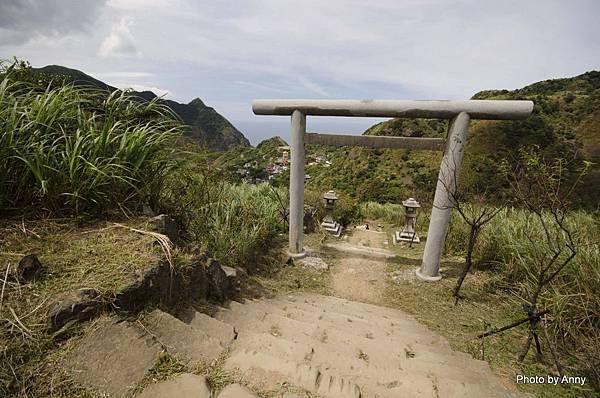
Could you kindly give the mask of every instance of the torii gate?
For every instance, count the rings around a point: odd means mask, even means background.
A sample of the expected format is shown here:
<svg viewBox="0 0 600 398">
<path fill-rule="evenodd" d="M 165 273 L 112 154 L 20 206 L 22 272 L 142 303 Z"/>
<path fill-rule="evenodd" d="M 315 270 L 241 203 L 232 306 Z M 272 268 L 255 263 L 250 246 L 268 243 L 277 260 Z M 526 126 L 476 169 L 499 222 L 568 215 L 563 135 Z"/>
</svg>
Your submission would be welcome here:
<svg viewBox="0 0 600 398">
<path fill-rule="evenodd" d="M 432 150 L 444 150 L 437 183 L 421 268 L 416 271 L 418 277 L 427 281 L 436 281 L 440 279 L 439 266 L 453 206 L 451 195 L 446 188 L 455 186 L 464 154 L 464 147 L 468 133 L 468 126 L 471 119 L 513 120 L 528 118 L 533 108 L 533 101 L 498 100 L 428 101 L 394 100 L 255 100 L 252 106 L 254 113 L 258 115 L 276 115 L 291 116 L 290 216 L 289 223 L 289 254 L 294 257 L 302 257 L 306 255 L 303 246 L 304 183 L 305 175 L 305 143 L 312 144 L 343 146 L 358 146 L 378 148 L 398 148 Z M 447 139 L 399 137 L 362 136 L 310 133 L 306 132 L 306 115 L 323 116 L 413 118 L 429 118 L 450 119 Z"/>
</svg>

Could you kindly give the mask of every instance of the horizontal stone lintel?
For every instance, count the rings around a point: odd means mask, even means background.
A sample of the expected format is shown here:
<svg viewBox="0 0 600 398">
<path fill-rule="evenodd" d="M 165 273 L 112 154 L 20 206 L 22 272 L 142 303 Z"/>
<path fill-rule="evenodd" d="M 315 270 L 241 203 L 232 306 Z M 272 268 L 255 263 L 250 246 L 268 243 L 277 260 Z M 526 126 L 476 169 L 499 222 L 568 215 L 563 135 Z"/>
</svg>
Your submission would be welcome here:
<svg viewBox="0 0 600 398">
<path fill-rule="evenodd" d="M 445 147 L 446 143 L 445 139 L 437 138 L 407 137 L 399 137 L 352 135 L 330 134 L 309 132 L 305 134 L 305 143 L 310 144 L 334 146 L 356 146 L 374 148 L 409 149 L 426 150 L 436 150 L 443 151 Z"/>
<path fill-rule="evenodd" d="M 525 100 L 463 100 L 459 101 L 435 100 L 425 100 L 421 101 L 409 100 L 307 100 L 303 99 L 291 100 L 275 99 L 271 100 L 254 100 L 252 106 L 253 112 L 258 115 L 291 115 L 296 109 L 306 115 L 329 116 L 364 117 L 432 118 L 451 119 L 463 112 L 468 113 L 471 119 L 488 119 L 505 120 L 526 119 L 533 111 L 533 102 Z"/>
</svg>

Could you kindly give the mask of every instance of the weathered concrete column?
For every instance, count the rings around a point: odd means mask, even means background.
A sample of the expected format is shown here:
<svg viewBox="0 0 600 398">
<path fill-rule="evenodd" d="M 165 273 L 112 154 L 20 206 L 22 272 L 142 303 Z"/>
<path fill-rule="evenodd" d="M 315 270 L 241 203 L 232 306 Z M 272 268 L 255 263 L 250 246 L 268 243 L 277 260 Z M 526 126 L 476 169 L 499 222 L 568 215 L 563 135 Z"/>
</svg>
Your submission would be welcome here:
<svg viewBox="0 0 600 398">
<path fill-rule="evenodd" d="M 290 188 L 289 243 L 289 254 L 293 257 L 304 257 L 306 254 L 303 247 L 303 228 L 304 206 L 305 155 L 304 137 L 306 130 L 306 115 L 297 110 L 292 113 L 291 120 L 291 143 Z"/>
<path fill-rule="evenodd" d="M 422 264 L 416 273 L 419 278 L 426 281 L 436 281 L 442 279 L 439 270 L 441 257 L 454 203 L 452 197 L 451 192 L 455 190 L 464 153 L 464 148 L 467 138 L 470 115 L 462 111 L 450 121 L 447 145 L 440 168 L 434 199 Z"/>
</svg>

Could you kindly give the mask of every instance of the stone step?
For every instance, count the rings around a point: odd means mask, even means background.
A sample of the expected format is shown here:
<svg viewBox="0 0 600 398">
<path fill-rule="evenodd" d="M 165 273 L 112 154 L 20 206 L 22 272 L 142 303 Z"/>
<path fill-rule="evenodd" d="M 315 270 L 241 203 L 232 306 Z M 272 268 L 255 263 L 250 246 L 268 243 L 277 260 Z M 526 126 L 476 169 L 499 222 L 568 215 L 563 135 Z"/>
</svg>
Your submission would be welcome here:
<svg viewBox="0 0 600 398">
<path fill-rule="evenodd" d="M 343 298 L 332 296 L 327 296 L 304 292 L 297 292 L 278 296 L 275 299 L 290 301 L 296 303 L 301 302 L 318 306 L 320 308 L 329 308 L 335 311 L 342 311 L 346 310 L 356 314 L 389 318 L 403 318 L 411 321 L 415 321 L 414 317 L 405 313 L 397 309 L 366 303 L 353 301 Z"/>
<path fill-rule="evenodd" d="M 386 379 L 384 375 L 380 375 L 376 380 L 366 378 L 359 372 L 348 375 L 340 375 L 336 369 L 329 369 L 304 363 L 298 363 L 280 357 L 268 351 L 256 350 L 243 350 L 234 352 L 224 365 L 227 369 L 233 371 L 240 371 L 244 378 L 253 382 L 259 387 L 279 385 L 286 383 L 291 383 L 323 397 L 358 397 L 362 398 L 377 397 L 381 398 L 412 397 L 445 397 L 452 398 L 475 397 L 504 398 L 509 396 L 491 386 L 461 382 L 426 374 L 417 374 L 399 375 L 395 377 Z"/>
<path fill-rule="evenodd" d="M 336 376 L 326 370 L 320 370 L 307 364 L 293 362 L 283 358 L 273 356 L 265 352 L 260 352 L 256 350 L 235 350 L 225 362 L 225 369 L 236 372 L 241 372 L 241 376 L 259 389 L 267 389 L 289 383 L 325 397 L 346 398 L 362 398 L 360 388 L 349 378 Z"/>
<path fill-rule="evenodd" d="M 238 335 L 231 347 L 231 355 L 225 365 L 231 369 L 237 368 L 253 380 L 261 380 L 271 388 L 286 381 L 326 397 L 342 396 L 379 397 L 423 396 L 432 397 L 509 397 L 522 396 L 506 389 L 489 368 L 487 362 L 474 359 L 468 354 L 452 350 L 446 340 L 401 311 L 329 296 L 306 293 L 294 293 L 270 299 L 249 300 L 244 304 L 233 303 L 230 308 L 220 310 L 215 317 L 234 326 Z M 323 377 L 329 378 L 337 390 L 322 389 L 321 384 Z M 351 390 L 341 390 L 341 385 Z"/>
<path fill-rule="evenodd" d="M 380 340 L 396 339 L 403 342 L 435 346 L 448 352 L 452 352 L 446 340 L 432 333 L 423 325 L 403 319 L 392 321 L 390 319 L 362 318 L 344 315 L 332 312 L 314 310 L 310 311 L 300 308 L 293 304 L 280 305 L 271 301 L 249 302 L 243 305 L 233 303 L 230 310 L 221 310 L 216 317 L 234 326 L 237 330 L 241 330 L 248 324 L 264 318 L 268 315 L 272 315 L 271 319 L 284 322 L 284 318 L 304 324 L 313 329 L 318 326 L 322 329 L 328 329 L 341 330 L 350 335 L 369 339 Z M 303 329 L 301 325 L 296 326 Z"/>
<path fill-rule="evenodd" d="M 189 398 L 211 398 L 212 394 L 210 390 L 206 379 L 202 376 L 187 373 L 183 373 L 170 380 L 164 381 L 147 386 L 136 398 L 162 398 L 166 397 Z"/>
<path fill-rule="evenodd" d="M 68 354 L 65 359 L 65 366 L 72 378 L 80 384 L 98 391 L 100 396 L 122 397 L 129 396 L 135 387 L 143 378 L 146 373 L 154 364 L 162 349 L 152 336 L 136 325 L 121 321 L 115 318 L 100 319 L 92 332 L 84 336 Z"/>
<path fill-rule="evenodd" d="M 246 312 L 251 311 L 257 313 L 270 313 L 277 314 L 303 322 L 314 323 L 342 325 L 351 324 L 365 333 L 372 331 L 375 328 L 380 328 L 388 331 L 394 328 L 406 328 L 415 331 L 427 331 L 426 327 L 418 323 L 407 318 L 397 318 L 393 319 L 373 316 L 366 317 L 360 314 L 345 314 L 334 311 L 329 311 L 325 308 L 321 309 L 301 303 L 295 303 L 274 299 L 254 301 L 247 301 L 244 305 L 237 303 L 231 303 L 230 311 L 243 317 Z"/>
<path fill-rule="evenodd" d="M 332 338 L 326 342 L 322 342 L 302 334 L 295 335 L 292 340 L 266 333 L 261 333 L 253 329 L 250 331 L 240 331 L 240 339 L 233 345 L 234 349 L 251 349 L 267 352 L 274 356 L 287 359 L 294 362 L 305 363 L 322 368 L 334 369 L 341 374 L 356 374 L 375 381 L 382 379 L 393 379 L 401 376 L 406 378 L 410 375 L 432 374 L 439 377 L 477 384 L 487 369 L 480 369 L 466 361 L 457 360 L 455 357 L 430 351 L 425 351 L 411 346 L 413 356 L 408 356 L 404 350 L 405 346 L 396 345 L 388 346 L 379 342 L 370 340 L 356 341 L 351 339 L 339 340 Z"/>
<path fill-rule="evenodd" d="M 220 356 L 224 349 L 219 340 L 208 335 L 203 331 L 197 328 L 193 328 L 175 317 L 169 314 L 159 310 L 155 310 L 144 317 L 143 321 L 147 330 L 164 346 L 167 352 L 176 356 L 183 361 L 194 364 L 200 361 L 206 364 L 209 364 Z"/>
<path fill-rule="evenodd" d="M 208 315 L 197 311 L 194 311 L 191 318 L 188 323 L 191 328 L 195 330 L 200 331 L 215 339 L 217 339 L 222 347 L 226 348 L 232 343 L 236 336 L 233 326 Z"/>
<path fill-rule="evenodd" d="M 361 349 L 369 355 L 378 355 L 383 362 L 387 362 L 391 354 L 401 359 L 407 357 L 407 352 L 419 357 L 419 362 L 430 363 L 426 366 L 438 366 L 445 364 L 467 368 L 474 372 L 489 372 L 489 365 L 483 361 L 475 361 L 468 355 L 461 355 L 451 350 L 430 343 L 429 339 L 419 334 L 411 333 L 398 333 L 394 335 L 382 335 L 376 328 L 373 334 L 356 334 L 351 326 L 324 326 L 317 323 L 310 323 L 302 322 L 276 314 L 269 314 L 263 315 L 248 311 L 242 318 L 238 315 L 231 318 L 239 333 L 249 332 L 264 333 L 293 342 L 307 344 L 313 346 L 320 343 L 325 344 L 325 347 L 334 347 L 352 358 L 356 357 Z M 415 363 L 409 360 L 409 364 Z M 386 347 L 382 351 L 381 347 Z"/>
<path fill-rule="evenodd" d="M 344 242 L 337 243 L 329 243 L 325 244 L 325 247 L 344 253 L 348 255 L 355 256 L 370 258 L 385 259 L 390 259 L 396 257 L 395 253 L 389 250 L 364 246 L 357 246 Z"/>
<path fill-rule="evenodd" d="M 247 388 L 236 383 L 237 384 L 231 384 L 227 386 L 219 393 L 218 398 L 256 398 L 258 397 Z"/>
</svg>

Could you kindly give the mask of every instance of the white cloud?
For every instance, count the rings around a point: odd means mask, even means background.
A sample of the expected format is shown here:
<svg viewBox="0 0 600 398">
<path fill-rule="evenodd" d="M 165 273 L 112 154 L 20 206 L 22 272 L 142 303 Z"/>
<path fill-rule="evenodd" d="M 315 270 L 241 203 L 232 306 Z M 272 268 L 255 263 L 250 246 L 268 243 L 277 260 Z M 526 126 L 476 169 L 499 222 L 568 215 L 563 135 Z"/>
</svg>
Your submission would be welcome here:
<svg viewBox="0 0 600 398">
<path fill-rule="evenodd" d="M 156 87 L 157 86 L 138 84 L 134 83 L 130 84 L 125 83 L 116 84 L 116 88 L 126 89 L 130 88 L 136 91 L 151 91 L 158 96 L 171 97 L 172 95 L 171 91 L 167 89 Z"/>
<path fill-rule="evenodd" d="M 90 31 L 94 26 L 97 18 L 104 6 L 105 0 L 0 0 L 0 45 L 7 44 L 19 44 L 26 43 L 34 39 L 42 39 L 47 38 L 58 39 L 65 36 L 82 34 Z"/>
<path fill-rule="evenodd" d="M 117 24 L 113 25 L 110 33 L 101 44 L 99 50 L 99 55 L 105 58 L 107 57 L 140 55 L 136 45 L 134 37 L 131 32 L 130 29 L 134 22 L 132 18 L 125 17 Z"/>
<path fill-rule="evenodd" d="M 299 79 L 303 87 L 311 92 L 320 96 L 325 97 L 329 96 L 329 95 L 325 89 L 316 83 L 306 78 L 300 77 Z"/>
<path fill-rule="evenodd" d="M 368 98 L 463 99 L 482 89 L 520 87 L 539 80 L 576 75 L 598 67 L 600 26 L 596 19 L 600 12 L 600 2 L 596 0 L 541 0 L 533 1 L 505 0 L 380 0 L 368 3 L 363 0 L 305 0 L 300 8 L 295 0 L 200 1 L 194 0 L 111 0 L 88 13 L 83 6 L 64 11 L 60 1 L 74 3 L 78 0 L 47 0 L 55 6 L 46 9 L 49 15 L 55 7 L 59 10 L 46 19 L 32 6 L 6 7 L 21 0 L 0 0 L 0 54 L 18 55 L 31 60 L 35 65 L 56 63 L 84 70 L 104 79 L 150 87 L 168 88 L 182 102 L 197 96 L 216 105 L 218 111 L 235 120 L 256 120 L 250 109 L 251 99 L 272 97 L 297 98 Z M 43 4 L 43 0 L 29 0 L 18 4 Z M 70 29 L 61 28 L 63 20 L 71 21 Z M 32 40 L 40 31 L 45 40 Z M 24 42 L 23 32 L 33 32 Z"/>
<path fill-rule="evenodd" d="M 107 5 L 112 8 L 124 10 L 135 11 L 139 10 L 143 8 L 153 8 L 172 7 L 177 6 L 178 0 L 108 0 Z"/>
<path fill-rule="evenodd" d="M 88 72 L 98 78 L 113 79 L 129 79 L 146 78 L 155 76 L 155 74 L 146 72 L 129 71 L 105 72 L 99 72 L 95 73 L 91 71 Z"/>
</svg>

